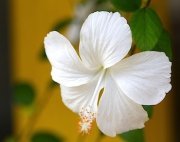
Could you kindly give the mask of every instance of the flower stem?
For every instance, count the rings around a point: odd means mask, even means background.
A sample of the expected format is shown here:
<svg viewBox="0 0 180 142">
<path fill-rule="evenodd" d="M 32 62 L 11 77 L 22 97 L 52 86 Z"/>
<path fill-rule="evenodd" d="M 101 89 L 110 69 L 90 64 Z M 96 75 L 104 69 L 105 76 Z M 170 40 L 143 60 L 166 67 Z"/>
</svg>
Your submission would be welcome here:
<svg viewBox="0 0 180 142">
<path fill-rule="evenodd" d="M 41 100 L 37 103 L 37 107 L 38 106 L 34 113 L 30 116 L 28 123 L 21 129 L 23 130 L 19 130 L 21 131 L 15 136 L 15 140 L 17 141 L 21 141 L 23 135 L 24 135 L 28 138 L 30 138 L 32 131 L 34 127 L 37 122 L 39 117 L 45 108 L 52 97 L 53 96 L 48 93 L 47 94 L 43 96 Z M 46 92 L 49 92 L 50 91 L 49 88 Z"/>
</svg>

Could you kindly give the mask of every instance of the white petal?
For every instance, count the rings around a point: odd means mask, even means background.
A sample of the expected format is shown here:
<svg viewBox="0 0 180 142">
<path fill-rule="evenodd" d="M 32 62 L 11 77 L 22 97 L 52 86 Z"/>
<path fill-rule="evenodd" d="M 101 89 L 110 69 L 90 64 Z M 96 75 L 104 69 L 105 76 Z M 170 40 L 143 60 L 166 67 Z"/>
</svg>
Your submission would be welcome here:
<svg viewBox="0 0 180 142">
<path fill-rule="evenodd" d="M 137 103 L 139 104 L 146 105 L 154 105 L 162 101 L 166 94 L 171 88 L 170 79 L 171 67 L 171 63 L 168 58 L 164 53 L 160 52 L 146 51 L 148 52 L 144 52 L 136 54 L 121 61 L 117 64 L 111 68 L 111 73 L 113 77 L 116 81 L 119 86 L 126 95 Z"/>
<path fill-rule="evenodd" d="M 91 106 L 95 113 L 97 109 L 97 105 L 98 97 L 99 93 L 102 88 L 102 81 L 101 84 L 98 84 L 99 75 L 96 76 L 98 77 L 96 77 L 88 83 L 80 86 L 74 87 L 66 87 L 61 85 L 61 93 L 62 99 L 65 105 L 73 111 L 79 113 L 83 106 L 84 108 L 90 106 Z M 92 104 L 90 104 L 92 100 L 94 100 Z"/>
<path fill-rule="evenodd" d="M 97 118 L 97 124 L 100 130 L 105 134 L 112 137 L 116 136 L 116 134 L 119 134 L 130 130 L 143 128 L 144 127 L 144 123 L 148 120 L 148 116 L 146 111 L 142 108 L 142 106 L 137 104 L 127 97 L 117 85 L 113 79 L 109 76 L 107 80 L 105 85 L 104 92 L 100 100 L 98 109 Z"/>
<path fill-rule="evenodd" d="M 53 31 L 55 32 L 50 32 L 45 38 L 44 42 L 45 46 L 45 50 L 48 58 L 52 66 L 52 73 L 51 73 L 53 80 L 59 83 L 60 84 L 67 86 L 76 86 L 81 85 L 86 83 L 90 80 L 92 79 L 96 72 L 95 71 L 91 71 L 84 66 L 78 56 L 74 49 L 68 40 L 63 36 L 57 32 Z"/>
<path fill-rule="evenodd" d="M 128 25 L 126 20 L 122 17 L 121 17 L 119 13 L 100 12 L 97 12 L 90 14 L 84 23 L 81 30 L 80 35 L 80 55 L 83 61 L 91 67 L 99 67 L 104 66 L 102 67 L 107 68 L 113 65 L 119 61 L 124 57 L 125 57 L 130 49 L 132 41 L 131 33 L 129 25 Z"/>
</svg>

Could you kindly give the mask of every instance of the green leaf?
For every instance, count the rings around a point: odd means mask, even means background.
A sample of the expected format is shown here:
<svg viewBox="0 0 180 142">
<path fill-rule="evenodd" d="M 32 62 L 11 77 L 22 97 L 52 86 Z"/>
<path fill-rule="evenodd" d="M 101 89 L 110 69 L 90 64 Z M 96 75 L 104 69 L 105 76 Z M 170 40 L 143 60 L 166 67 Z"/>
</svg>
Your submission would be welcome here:
<svg viewBox="0 0 180 142">
<path fill-rule="evenodd" d="M 132 35 L 135 42 L 138 48 L 139 48 L 144 51 L 148 50 L 152 50 L 154 48 L 158 41 L 160 37 L 162 30 L 163 30 L 161 21 L 159 17 L 158 16 L 155 11 L 149 8 L 143 8 L 134 13 L 130 22 L 130 26 L 132 31 Z"/>
<path fill-rule="evenodd" d="M 56 24 L 52 27 L 50 31 L 58 31 L 62 30 L 70 24 L 72 20 L 71 18 L 67 18 L 67 19 L 62 20 L 58 22 L 56 23 L 58 24 Z M 42 45 L 41 48 L 40 55 L 40 59 L 45 60 L 47 60 L 47 57 L 45 52 L 44 45 Z"/>
<path fill-rule="evenodd" d="M 33 87 L 33 85 L 32 87 L 29 83 L 23 82 L 19 83 L 18 83 L 13 86 L 13 100 L 15 104 L 23 106 L 27 106 L 32 105 L 35 99 L 35 91 Z"/>
<path fill-rule="evenodd" d="M 160 37 L 154 49 L 152 50 L 157 51 L 165 52 L 167 56 L 168 56 L 171 61 L 172 59 L 172 52 L 171 43 L 171 39 L 169 33 L 167 31 L 163 30 L 163 32 L 162 32 Z"/>
<path fill-rule="evenodd" d="M 31 138 L 31 142 L 63 142 L 64 141 L 63 138 L 57 136 L 49 132 L 38 132 L 34 134 Z"/>
<path fill-rule="evenodd" d="M 141 4 L 141 0 L 111 0 L 111 1 L 114 6 L 115 7 L 120 10 L 129 12 L 134 11 L 140 8 Z"/>
<path fill-rule="evenodd" d="M 135 130 L 134 130 L 127 132 L 124 133 L 119 135 L 119 137 L 120 137 L 124 140 L 126 141 L 124 142 L 144 142 L 144 133 L 143 129 L 137 129 Z"/>
<path fill-rule="evenodd" d="M 148 114 L 148 117 L 151 118 L 153 114 L 153 106 L 147 105 L 143 105 L 144 110 L 146 110 Z"/>
</svg>

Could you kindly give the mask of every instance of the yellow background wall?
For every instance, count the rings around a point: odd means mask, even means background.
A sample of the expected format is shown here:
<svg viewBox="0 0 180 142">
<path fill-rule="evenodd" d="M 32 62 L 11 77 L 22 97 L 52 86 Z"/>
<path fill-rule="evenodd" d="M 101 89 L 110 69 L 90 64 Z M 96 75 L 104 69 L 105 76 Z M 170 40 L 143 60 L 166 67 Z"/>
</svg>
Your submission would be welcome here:
<svg viewBox="0 0 180 142">
<path fill-rule="evenodd" d="M 78 117 L 73 113 L 65 107 L 61 101 L 59 88 L 58 87 L 51 92 L 46 92 L 46 87 L 49 82 L 50 78 L 50 64 L 39 59 L 39 56 L 44 38 L 54 24 L 61 19 L 63 19 L 72 16 L 73 7 L 75 6 L 76 1 L 70 0 L 12 0 L 11 3 L 11 49 L 12 57 L 11 61 L 12 65 L 12 82 L 23 81 L 27 81 L 33 84 L 36 89 L 37 93 L 37 102 L 46 95 L 50 95 L 52 96 L 47 105 L 44 109 L 42 113 L 37 121 L 37 123 L 33 129 L 33 132 L 41 130 L 46 130 L 51 131 L 56 134 L 64 137 L 69 142 L 76 142 L 78 135 Z M 160 104 L 155 107 L 153 118 L 146 125 L 145 129 L 147 142 L 173 142 L 173 133 L 172 124 L 173 118 L 172 109 L 172 94 L 167 96 L 165 100 Z M 31 109 L 23 109 L 16 107 L 14 109 L 14 132 L 17 133 L 25 126 L 31 113 Z M 166 26 L 164 27 L 168 27 L 169 23 L 167 5 L 164 0 L 154 1 L 153 7 L 157 10 Z M 96 138 L 98 134 L 97 128 L 94 125 L 94 129 L 90 135 L 86 137 L 86 142 L 93 142 Z M 111 138 L 105 137 L 101 142 L 117 142 L 120 140 L 117 138 Z M 23 142 L 27 142 L 27 138 L 25 135 L 22 139 Z"/>
</svg>

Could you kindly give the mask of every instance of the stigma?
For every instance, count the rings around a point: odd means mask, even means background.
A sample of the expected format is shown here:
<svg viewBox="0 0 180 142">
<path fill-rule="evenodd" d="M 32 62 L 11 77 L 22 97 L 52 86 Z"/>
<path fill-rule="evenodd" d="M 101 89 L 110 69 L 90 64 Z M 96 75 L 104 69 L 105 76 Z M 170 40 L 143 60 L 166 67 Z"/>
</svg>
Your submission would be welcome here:
<svg viewBox="0 0 180 142">
<path fill-rule="evenodd" d="M 96 114 L 93 110 L 91 106 L 87 106 L 89 107 L 82 107 L 80 113 L 79 111 L 80 121 L 79 123 L 80 127 L 80 132 L 84 134 L 89 134 L 90 131 L 92 127 L 92 123 L 95 118 L 96 118 Z"/>
</svg>

